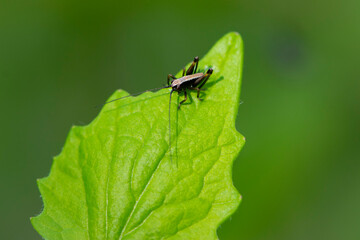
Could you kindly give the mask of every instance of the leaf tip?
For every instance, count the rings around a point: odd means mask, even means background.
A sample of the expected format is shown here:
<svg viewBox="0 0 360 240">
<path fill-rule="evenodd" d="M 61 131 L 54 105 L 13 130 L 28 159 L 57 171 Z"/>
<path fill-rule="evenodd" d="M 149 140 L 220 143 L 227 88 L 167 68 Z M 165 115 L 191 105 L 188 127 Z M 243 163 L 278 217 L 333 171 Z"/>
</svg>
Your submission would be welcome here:
<svg viewBox="0 0 360 240">
<path fill-rule="evenodd" d="M 242 42 L 242 37 L 240 33 L 235 31 L 231 32 L 230 32 L 224 35 L 224 38 L 230 38 L 234 40 L 236 40 Z"/>
<path fill-rule="evenodd" d="M 223 39 L 227 39 L 229 45 L 233 45 L 236 49 L 238 49 L 241 55 L 242 55 L 243 49 L 243 40 L 241 34 L 237 32 L 229 32 L 228 34 L 224 35 Z"/>
<path fill-rule="evenodd" d="M 233 35 L 241 37 L 240 33 L 235 31 L 231 31 L 233 32 L 230 32 L 226 35 Z"/>
</svg>

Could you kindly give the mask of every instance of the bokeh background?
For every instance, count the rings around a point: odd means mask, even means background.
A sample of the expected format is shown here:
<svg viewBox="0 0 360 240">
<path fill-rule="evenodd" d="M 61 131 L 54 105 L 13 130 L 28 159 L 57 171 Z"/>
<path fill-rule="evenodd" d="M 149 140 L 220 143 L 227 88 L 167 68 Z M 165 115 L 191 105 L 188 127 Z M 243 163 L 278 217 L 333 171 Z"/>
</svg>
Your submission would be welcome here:
<svg viewBox="0 0 360 240">
<path fill-rule="evenodd" d="M 0 0 L 0 176 L 1 195 L 0 202 L 0 239 L 41 239 L 30 224 L 29 218 L 41 212 L 42 203 L 35 179 L 48 175 L 53 157 L 60 152 L 71 125 L 86 125 L 98 114 L 94 106 L 102 103 L 119 87 L 133 93 L 165 84 L 167 74 L 177 72 L 196 55 L 203 56 L 216 41 L 229 31 L 238 31 L 243 37 L 245 49 L 242 92 L 236 128 L 246 137 L 247 142 L 235 163 L 233 172 L 234 184 L 243 196 L 243 201 L 236 213 L 222 225 L 218 232 L 220 239 L 270 240 L 309 239 L 345 240 L 360 239 L 360 66 L 360 1 L 356 0 L 237 1 L 233 0 L 217 1 L 150 1 Z"/>
</svg>

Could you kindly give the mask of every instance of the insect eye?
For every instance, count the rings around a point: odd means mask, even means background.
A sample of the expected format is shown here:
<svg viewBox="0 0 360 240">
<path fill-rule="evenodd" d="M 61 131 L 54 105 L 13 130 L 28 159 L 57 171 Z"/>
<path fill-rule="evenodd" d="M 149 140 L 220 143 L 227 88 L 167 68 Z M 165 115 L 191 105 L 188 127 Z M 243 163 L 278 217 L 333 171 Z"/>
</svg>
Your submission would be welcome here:
<svg viewBox="0 0 360 240">
<path fill-rule="evenodd" d="M 213 72 L 213 69 L 211 68 L 209 69 L 208 69 L 207 73 L 210 74 L 214 73 Z"/>
<path fill-rule="evenodd" d="M 199 57 L 197 56 L 194 58 L 194 62 L 198 62 L 199 61 Z"/>
</svg>

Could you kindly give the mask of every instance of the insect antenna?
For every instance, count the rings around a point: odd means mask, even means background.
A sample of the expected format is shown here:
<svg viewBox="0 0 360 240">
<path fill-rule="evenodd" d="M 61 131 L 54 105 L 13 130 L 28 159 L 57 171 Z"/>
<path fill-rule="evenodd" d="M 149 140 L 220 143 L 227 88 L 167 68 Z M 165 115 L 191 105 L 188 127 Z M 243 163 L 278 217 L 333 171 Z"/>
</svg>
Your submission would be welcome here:
<svg viewBox="0 0 360 240">
<path fill-rule="evenodd" d="M 149 92 L 159 90 L 166 88 L 170 88 L 171 86 L 172 85 L 167 85 L 169 86 L 166 86 L 158 88 L 151 89 L 144 91 L 132 94 L 122 97 L 114 99 L 104 103 L 105 104 L 98 105 L 94 107 L 96 108 L 101 107 L 109 103 L 119 100 L 132 96 L 136 96 L 141 94 L 145 92 Z"/>
<path fill-rule="evenodd" d="M 170 113 L 171 115 L 171 100 L 172 94 L 174 90 L 172 89 L 170 93 L 169 102 L 169 149 L 170 161 L 172 164 L 172 160 L 171 145 L 171 120 L 170 115 L 171 117 Z"/>
</svg>

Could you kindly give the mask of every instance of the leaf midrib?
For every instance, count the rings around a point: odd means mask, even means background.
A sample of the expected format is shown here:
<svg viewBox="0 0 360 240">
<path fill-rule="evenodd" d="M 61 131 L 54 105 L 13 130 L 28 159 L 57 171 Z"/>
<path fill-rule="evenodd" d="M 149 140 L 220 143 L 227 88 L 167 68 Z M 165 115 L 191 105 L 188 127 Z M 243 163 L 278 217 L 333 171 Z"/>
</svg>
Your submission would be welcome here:
<svg viewBox="0 0 360 240">
<path fill-rule="evenodd" d="M 129 223 L 137 207 L 137 206 L 146 190 L 158 169 L 163 159 L 167 152 L 168 151 L 163 151 L 162 155 L 161 155 L 156 167 L 152 173 L 148 181 L 138 198 L 135 202 L 135 203 L 130 214 L 127 218 L 127 220 L 121 231 L 121 233 L 119 239 L 119 240 L 123 239 L 123 237 L 127 234 L 124 234 Z M 133 172 L 133 170 L 134 166 L 133 166 L 131 171 Z M 136 160 L 136 156 L 134 160 L 134 161 Z M 159 121 L 154 121 L 157 122 Z M 150 138 L 145 138 L 148 139 Z M 135 164 L 135 162 L 133 163 Z M 143 144 L 144 146 L 144 143 Z"/>
</svg>

